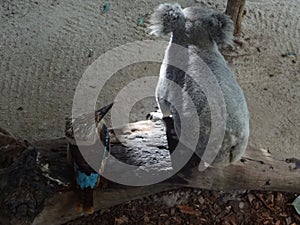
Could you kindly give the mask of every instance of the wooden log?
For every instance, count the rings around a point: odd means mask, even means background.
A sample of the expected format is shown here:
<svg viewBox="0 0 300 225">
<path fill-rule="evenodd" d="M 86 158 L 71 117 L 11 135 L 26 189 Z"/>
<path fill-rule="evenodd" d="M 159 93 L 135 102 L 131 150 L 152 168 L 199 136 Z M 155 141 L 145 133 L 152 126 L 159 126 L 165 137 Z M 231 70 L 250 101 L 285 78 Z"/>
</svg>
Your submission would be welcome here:
<svg viewBox="0 0 300 225">
<path fill-rule="evenodd" d="M 224 168 L 209 168 L 200 174 L 195 168 L 190 178 L 185 178 L 188 182 L 187 186 L 215 190 L 251 190 L 267 190 L 271 191 L 294 192 L 300 193 L 300 183 L 299 179 L 300 175 L 300 171 L 297 165 L 298 160 L 292 160 L 288 158 L 280 160 L 273 157 L 267 150 L 254 148 L 249 146 L 240 162 L 231 165 Z M 289 164 L 289 159 L 293 163 Z"/>
<path fill-rule="evenodd" d="M 62 138 L 53 140 L 41 140 L 34 143 L 35 147 L 24 151 L 18 160 L 9 167 L 0 170 L 0 190 L 1 194 L 0 201 L 0 221 L 5 221 L 4 225 L 11 221 L 15 224 L 60 224 L 81 216 L 75 211 L 77 197 L 72 187 L 72 168 L 66 163 L 66 140 Z M 166 181 L 148 186 L 134 187 L 110 183 L 106 189 L 100 188 L 95 191 L 94 204 L 96 210 L 109 207 L 159 192 L 185 187 L 189 187 L 228 191 L 233 190 L 268 190 L 300 193 L 300 173 L 297 167 L 300 162 L 296 159 L 278 159 L 265 150 L 249 146 L 243 159 L 237 163 L 224 168 L 210 168 L 200 173 L 195 167 L 188 171 L 181 171 L 174 177 Z M 122 133 L 119 138 L 123 145 L 119 144 L 112 147 L 112 153 L 117 159 L 146 170 L 150 168 L 158 173 L 166 170 L 172 170 L 163 124 L 159 122 L 141 121 L 116 130 L 115 133 Z"/>
</svg>

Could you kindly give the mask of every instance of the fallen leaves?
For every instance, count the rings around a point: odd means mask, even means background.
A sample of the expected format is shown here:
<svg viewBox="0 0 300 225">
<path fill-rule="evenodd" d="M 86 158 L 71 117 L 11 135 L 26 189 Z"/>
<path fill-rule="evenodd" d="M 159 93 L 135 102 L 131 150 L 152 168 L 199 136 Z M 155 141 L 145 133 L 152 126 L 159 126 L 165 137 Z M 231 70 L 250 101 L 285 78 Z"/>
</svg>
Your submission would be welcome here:
<svg viewBox="0 0 300 225">
<path fill-rule="evenodd" d="M 134 225 L 153 225 L 157 224 L 162 225 L 180 225 L 184 224 L 191 225 L 205 225 L 209 224 L 222 225 L 237 225 L 241 224 L 258 225 L 296 225 L 300 224 L 300 217 L 294 209 L 292 203 L 298 195 L 291 193 L 278 192 L 246 191 L 240 193 L 230 192 L 226 193 L 222 192 L 192 189 L 187 188 L 157 194 L 146 198 L 129 202 L 129 203 L 110 208 L 110 211 L 106 211 L 101 214 L 99 212 L 94 215 L 94 218 L 86 217 L 68 225 L 77 225 L 86 224 L 91 221 L 95 224 Z M 166 199 L 174 196 L 179 196 L 182 201 L 177 201 L 171 206 L 166 205 Z"/>
<path fill-rule="evenodd" d="M 233 214 L 230 214 L 225 217 L 223 219 L 225 225 L 237 225 L 236 218 Z"/>
</svg>

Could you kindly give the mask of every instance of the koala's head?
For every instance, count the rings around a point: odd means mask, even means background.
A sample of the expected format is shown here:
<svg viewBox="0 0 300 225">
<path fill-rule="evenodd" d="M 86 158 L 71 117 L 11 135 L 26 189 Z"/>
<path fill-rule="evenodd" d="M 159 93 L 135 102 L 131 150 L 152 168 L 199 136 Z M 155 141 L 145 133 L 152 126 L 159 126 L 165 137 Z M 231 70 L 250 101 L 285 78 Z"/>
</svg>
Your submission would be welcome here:
<svg viewBox="0 0 300 225">
<path fill-rule="evenodd" d="M 150 20 L 151 24 L 150 28 L 151 30 L 151 34 L 158 36 L 165 35 L 173 32 L 173 37 L 180 36 L 185 39 L 187 43 L 193 44 L 197 44 L 197 41 L 215 41 L 218 46 L 227 45 L 232 45 L 233 35 L 233 30 L 234 28 L 233 23 L 229 16 L 222 13 L 217 12 L 210 10 L 204 9 L 200 7 L 190 7 L 182 9 L 180 5 L 176 3 L 173 4 L 169 3 L 165 3 L 159 5 L 155 10 Z"/>
</svg>

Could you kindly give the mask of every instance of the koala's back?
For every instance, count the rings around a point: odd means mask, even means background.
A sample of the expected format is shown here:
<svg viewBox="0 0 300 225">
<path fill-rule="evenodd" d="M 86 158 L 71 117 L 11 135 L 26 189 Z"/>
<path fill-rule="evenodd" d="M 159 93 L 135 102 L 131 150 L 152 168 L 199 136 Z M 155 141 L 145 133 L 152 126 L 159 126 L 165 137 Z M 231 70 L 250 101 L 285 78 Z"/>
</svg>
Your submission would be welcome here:
<svg viewBox="0 0 300 225">
<path fill-rule="evenodd" d="M 199 68 L 197 64 L 204 62 L 212 72 L 218 83 L 224 98 L 226 110 L 226 125 L 225 136 L 216 161 L 221 161 L 225 158 L 231 158 L 226 154 L 230 154 L 230 148 L 241 148 L 240 152 L 236 151 L 231 160 L 233 161 L 241 157 L 247 145 L 249 133 L 249 114 L 245 98 L 242 90 L 237 82 L 235 77 L 231 70 L 228 67 L 221 53 L 212 54 L 208 57 L 204 57 L 199 60 L 199 52 L 190 54 L 190 64 L 185 77 L 185 83 L 183 91 L 183 98 L 188 95 L 193 101 L 197 110 L 200 123 L 200 133 L 197 148 L 197 154 L 202 156 L 208 141 L 211 130 L 211 111 L 208 100 L 206 95 L 198 84 L 199 82 L 203 82 L 202 75 L 203 77 L 203 71 L 199 71 Z M 183 112 L 186 116 L 189 109 L 183 108 Z M 177 119 L 175 122 L 175 126 L 181 122 Z M 191 78 L 188 74 L 194 73 L 193 78 Z M 197 56 L 193 56 L 193 54 L 197 54 Z M 181 128 L 177 126 L 177 130 Z"/>
</svg>

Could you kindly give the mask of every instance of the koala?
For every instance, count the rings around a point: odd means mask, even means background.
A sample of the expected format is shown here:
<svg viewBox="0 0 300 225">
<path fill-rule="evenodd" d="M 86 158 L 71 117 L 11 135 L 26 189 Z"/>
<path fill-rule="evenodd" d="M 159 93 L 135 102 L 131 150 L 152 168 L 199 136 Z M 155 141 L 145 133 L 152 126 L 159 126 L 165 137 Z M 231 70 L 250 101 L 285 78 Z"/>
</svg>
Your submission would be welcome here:
<svg viewBox="0 0 300 225">
<path fill-rule="evenodd" d="M 165 52 L 164 61 L 160 70 L 159 80 L 156 89 L 156 100 L 162 115 L 161 116 L 165 122 L 167 133 L 169 148 L 171 152 L 175 147 L 174 143 L 170 142 L 170 132 L 177 135 L 176 141 L 180 135 L 181 123 L 178 113 L 174 107 L 174 103 L 181 99 L 181 108 L 183 112 L 182 116 L 188 116 L 189 108 L 185 106 L 186 96 L 188 95 L 192 100 L 196 108 L 200 124 L 198 142 L 192 158 L 194 162 L 198 163 L 203 155 L 208 142 L 211 129 L 211 113 L 207 97 L 196 81 L 200 82 L 203 75 L 202 71 L 197 67 L 200 62 L 199 57 L 209 68 L 217 81 L 223 95 L 226 108 L 226 118 L 224 118 L 226 126 L 224 138 L 216 156 L 211 164 L 213 166 L 219 165 L 224 166 L 236 162 L 241 158 L 245 151 L 247 146 L 249 134 L 249 113 L 244 95 L 233 73 L 228 66 L 219 49 L 224 46 L 233 44 L 233 23 L 229 16 L 215 11 L 194 6 L 183 9 L 177 4 L 164 3 L 159 5 L 155 10 L 151 17 L 150 33 L 157 36 L 163 36 L 171 33 L 169 44 Z M 185 65 L 184 71 L 167 63 L 170 58 L 177 53 L 172 50 L 171 44 L 180 45 L 187 49 L 187 53 L 180 59 Z M 165 80 L 170 80 L 176 83 L 181 89 L 181 93 L 174 92 Z M 189 75 L 189 73 L 196 74 L 192 79 Z"/>
</svg>

